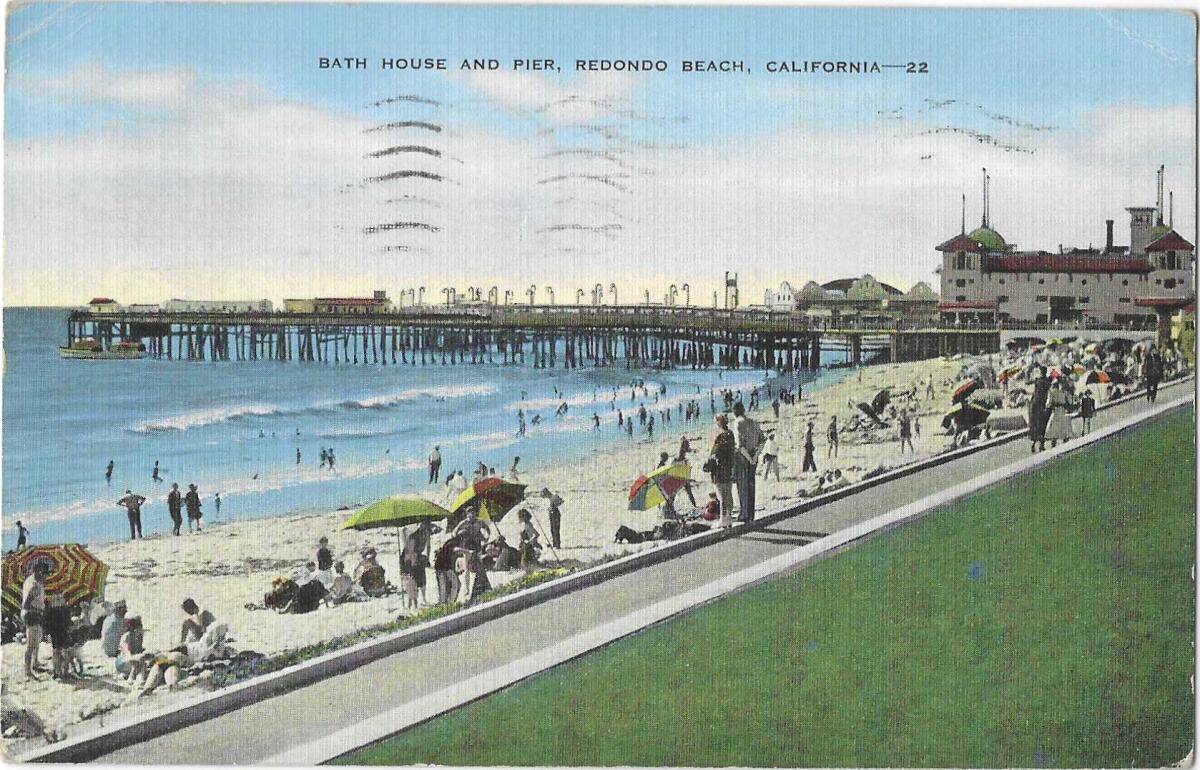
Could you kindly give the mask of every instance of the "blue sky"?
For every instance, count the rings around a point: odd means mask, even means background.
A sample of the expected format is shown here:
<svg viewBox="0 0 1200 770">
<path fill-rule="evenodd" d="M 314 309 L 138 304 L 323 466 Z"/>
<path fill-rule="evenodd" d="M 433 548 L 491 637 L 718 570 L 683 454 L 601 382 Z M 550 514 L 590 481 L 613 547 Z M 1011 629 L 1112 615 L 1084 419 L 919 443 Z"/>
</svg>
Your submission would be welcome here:
<svg viewBox="0 0 1200 770">
<path fill-rule="evenodd" d="M 467 89 L 441 76 L 378 71 L 373 62 L 382 57 L 447 57 L 482 56 L 507 61 L 518 57 L 549 57 L 567 65 L 575 58 L 653 57 L 673 63 L 684 58 L 745 59 L 758 70 L 744 77 L 670 73 L 646 79 L 647 104 L 666 114 L 688 111 L 688 90 L 716 85 L 735 94 L 753 81 L 790 83 L 805 76 L 770 75 L 762 69 L 768 59 L 928 61 L 932 72 L 913 83 L 894 75 L 865 80 L 846 77 L 822 81 L 823 86 L 866 90 L 866 106 L 896 106 L 895 90 L 964 97 L 1029 120 L 1060 125 L 1098 104 L 1121 103 L 1157 106 L 1191 102 L 1194 85 L 1194 21 L 1187 13 L 1082 11 L 934 10 L 552 6 L 465 6 L 161 4 L 31 4 L 13 10 L 8 27 L 10 78 L 53 75 L 95 61 L 116 69 L 190 69 L 205 77 L 246 79 L 276 95 L 351 113 L 389 88 L 413 89 L 445 99 L 466 98 Z M 101 105 L 62 105 L 9 87 L 6 108 L 8 138 L 93 129 L 113 114 Z M 692 111 L 685 131 L 700 136 L 743 133 L 773 128 L 789 115 L 770 105 L 743 105 L 734 100 L 729 111 Z M 314 64 L 321 55 L 367 56 L 373 67 L 367 72 L 321 72 Z M 839 111 L 833 121 L 859 121 L 870 109 Z M 578 76 L 566 70 L 559 77 L 567 84 Z"/>
<path fill-rule="evenodd" d="M 1195 17 L 1183 12 L 953 10 L 739 7 L 31 3 L 8 9 L 6 105 L 5 302 L 75 303 L 76 293 L 113 295 L 125 301 L 344 292 L 471 280 L 523 292 L 530 282 L 569 280 L 587 286 L 634 274 L 625 297 L 689 281 L 699 296 L 718 288 L 724 269 L 741 269 L 747 297 L 787 279 L 794 284 L 868 272 L 897 286 L 936 281 L 936 244 L 958 230 L 963 195 L 970 222 L 978 221 L 980 167 L 992 173 L 992 219 L 1010 241 L 1031 248 L 1102 241 L 1104 218 L 1124 219 L 1124 206 L 1153 204 L 1154 170 L 1165 164 L 1181 232 L 1195 240 Z M 765 64 L 780 60 L 928 62 L 927 75 L 771 74 Z M 571 71 L 574 59 L 665 59 L 668 73 L 584 76 Z M 381 71 L 382 58 L 447 58 L 447 73 Z M 681 59 L 743 60 L 750 73 L 684 74 Z M 437 135 L 366 131 L 372 125 L 424 119 L 447 128 Z M 513 58 L 554 58 L 564 71 L 526 74 L 511 71 Z M 371 157 L 373 150 L 420 140 L 442 154 Z M 321 57 L 367 57 L 367 71 L 320 70 Z M 468 57 L 500 59 L 500 73 L 461 73 L 457 62 Z M 397 169 L 426 171 L 445 178 L 367 182 Z M 438 107 L 402 102 L 368 109 L 370 102 L 403 94 L 438 100 Z M 369 226 L 414 220 L 431 227 L 367 232 Z"/>
</svg>

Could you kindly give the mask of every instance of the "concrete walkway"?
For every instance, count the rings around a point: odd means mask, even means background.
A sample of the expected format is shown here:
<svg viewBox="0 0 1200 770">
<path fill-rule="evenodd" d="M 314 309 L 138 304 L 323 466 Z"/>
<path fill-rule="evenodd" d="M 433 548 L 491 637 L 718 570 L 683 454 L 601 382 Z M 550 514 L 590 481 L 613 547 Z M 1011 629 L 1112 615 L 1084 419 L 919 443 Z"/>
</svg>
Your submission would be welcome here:
<svg viewBox="0 0 1200 770">
<path fill-rule="evenodd" d="M 97 762 L 131 764 L 246 764 L 268 759 L 287 749 L 384 713 L 403 703 L 520 659 L 558 641 L 660 602 L 716 579 L 770 559 L 824 534 L 848 527 L 1029 456 L 1029 443 L 1020 440 L 1000 445 L 919 474 L 880 485 L 767 528 L 746 534 L 495 620 L 473 630 L 447 637 L 366 665 L 345 673 L 103 756 Z M 1138 399 L 1099 413 L 1094 423 L 1097 429 L 1142 411 L 1146 401 Z M 1159 402 L 1177 398 L 1195 388 L 1192 380 L 1160 389 Z"/>
</svg>

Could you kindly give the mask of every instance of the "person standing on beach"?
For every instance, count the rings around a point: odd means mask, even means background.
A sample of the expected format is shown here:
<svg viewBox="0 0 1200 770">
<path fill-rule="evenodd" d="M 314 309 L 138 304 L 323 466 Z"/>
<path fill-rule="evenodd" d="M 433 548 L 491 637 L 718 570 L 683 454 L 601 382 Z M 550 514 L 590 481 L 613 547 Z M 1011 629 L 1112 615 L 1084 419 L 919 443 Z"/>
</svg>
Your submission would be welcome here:
<svg viewBox="0 0 1200 770">
<path fill-rule="evenodd" d="M 839 449 L 839 438 L 837 422 L 837 416 L 833 415 L 827 428 L 827 438 L 828 442 L 827 455 L 827 459 L 831 458 L 837 458 Z M 815 472 L 815 463 L 813 469 Z"/>
<path fill-rule="evenodd" d="M 173 483 L 170 491 L 167 496 L 167 503 L 169 515 L 173 526 L 173 535 L 180 536 L 180 529 L 183 522 L 182 515 L 182 496 L 178 488 L 178 483 Z"/>
<path fill-rule="evenodd" d="M 331 471 L 334 469 L 335 461 L 334 451 L 331 446 L 327 451 L 327 458 L 328 466 Z"/>
<path fill-rule="evenodd" d="M 912 424 L 911 417 L 906 409 L 900 413 L 899 424 L 900 455 L 904 453 L 904 448 L 906 443 L 911 453 L 915 454 L 915 449 L 912 442 Z"/>
<path fill-rule="evenodd" d="M 1156 346 L 1151 346 L 1143 362 L 1142 375 L 1144 379 L 1147 399 L 1150 404 L 1156 402 L 1158 388 L 1163 376 L 1164 367 L 1162 358 Z"/>
<path fill-rule="evenodd" d="M 739 504 L 739 520 L 746 523 L 753 521 L 755 513 L 755 490 L 757 455 L 762 447 L 765 437 L 757 422 L 747 416 L 743 405 L 739 402 L 734 408 L 735 421 L 733 427 L 733 431 L 737 447 L 734 464 L 734 480 L 738 488 Z"/>
<path fill-rule="evenodd" d="M 514 482 L 519 481 L 518 468 L 520 460 L 520 456 L 515 456 L 513 460 L 512 464 L 510 468 L 510 476 Z"/>
<path fill-rule="evenodd" d="M 762 456 L 764 464 L 764 471 L 763 478 L 766 480 L 773 469 L 777 482 L 780 478 L 778 459 L 778 447 L 775 441 L 774 432 L 768 435 L 763 447 Z"/>
<path fill-rule="evenodd" d="M 219 492 L 214 494 L 214 501 L 215 515 L 219 517 L 222 504 L 220 494 Z"/>
<path fill-rule="evenodd" d="M 162 479 L 160 476 L 160 464 L 158 460 L 156 460 L 153 467 L 152 472 L 152 480 L 156 483 L 161 483 Z"/>
<path fill-rule="evenodd" d="M 295 462 L 297 465 L 301 464 L 301 458 L 302 460 L 301 451 L 297 446 L 295 454 Z"/>
<path fill-rule="evenodd" d="M 125 496 L 116 502 L 117 505 L 126 508 L 128 517 L 131 535 L 131 540 L 142 538 L 141 514 L 140 507 L 145 502 L 146 498 L 140 495 L 133 494 L 131 490 L 127 490 Z"/>
<path fill-rule="evenodd" d="M 733 497 L 732 492 L 734 457 L 736 450 L 736 442 L 732 432 L 729 428 L 726 414 L 717 414 L 713 419 L 719 430 L 710 451 L 710 456 L 703 468 L 709 472 L 711 481 L 714 485 L 720 502 L 721 528 L 732 526 Z"/>
<path fill-rule="evenodd" d="M 38 656 L 45 620 L 45 597 L 44 582 L 51 569 L 48 561 L 38 560 L 33 564 L 29 574 L 24 581 L 22 589 L 22 620 L 25 626 L 26 640 L 26 648 L 24 658 L 24 666 L 26 678 L 32 680 L 38 680 L 34 672 L 41 669 L 39 665 Z"/>
<path fill-rule="evenodd" d="M 428 483 L 432 484 L 438 482 L 442 460 L 440 452 L 440 446 L 435 445 L 429 457 L 428 463 L 429 473 L 429 478 Z"/>
<path fill-rule="evenodd" d="M 549 517 L 552 544 L 555 549 L 561 548 L 560 530 L 561 526 L 561 506 L 564 501 L 560 496 L 554 493 L 548 488 L 543 488 L 540 493 L 543 498 L 548 499 Z"/>
<path fill-rule="evenodd" d="M 15 550 L 18 551 L 22 550 L 27 546 L 28 530 L 23 526 L 22 521 L 18 520 L 16 522 L 16 526 L 18 533 L 17 545 Z"/>
<path fill-rule="evenodd" d="M 184 501 L 187 511 L 188 524 L 190 533 L 195 522 L 195 532 L 201 532 L 200 522 L 202 517 L 201 508 L 201 502 L 195 484 L 189 484 L 189 489 L 184 497 Z"/>
<path fill-rule="evenodd" d="M 327 450 L 323 447 L 321 447 L 319 457 L 320 458 L 319 469 L 323 469 L 326 465 L 328 460 L 328 454 Z"/>
<path fill-rule="evenodd" d="M 593 431 L 600 431 L 600 419 L 597 413 L 593 413 L 592 417 L 593 427 Z"/>
<path fill-rule="evenodd" d="M 651 414 L 648 418 L 647 423 L 647 430 L 649 438 L 653 438 L 654 427 L 655 421 L 654 415 Z"/>
<path fill-rule="evenodd" d="M 111 480 L 114 468 L 114 461 L 110 459 L 107 464 L 106 471 L 105 475 L 106 483 L 111 483 Z"/>
<path fill-rule="evenodd" d="M 813 440 L 813 435 L 814 425 L 812 421 L 808 421 L 803 448 L 804 452 L 802 467 L 802 472 L 818 472 L 813 455 L 815 448 L 815 444 Z"/>
<path fill-rule="evenodd" d="M 627 436 L 631 441 L 633 437 L 633 419 L 629 419 L 625 421 L 625 428 Z"/>
</svg>

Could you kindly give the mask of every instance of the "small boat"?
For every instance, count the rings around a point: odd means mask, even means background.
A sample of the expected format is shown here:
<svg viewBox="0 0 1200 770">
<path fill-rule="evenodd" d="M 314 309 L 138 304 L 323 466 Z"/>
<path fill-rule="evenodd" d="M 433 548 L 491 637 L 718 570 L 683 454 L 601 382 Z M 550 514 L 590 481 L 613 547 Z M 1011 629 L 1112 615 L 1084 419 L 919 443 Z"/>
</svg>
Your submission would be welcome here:
<svg viewBox="0 0 1200 770">
<path fill-rule="evenodd" d="M 59 351 L 61 357 L 71 359 L 98 360 L 120 360 L 137 359 L 145 357 L 146 353 L 144 344 L 136 341 L 125 340 L 112 344 L 108 350 L 104 350 L 98 341 L 92 338 L 82 338 L 74 341 L 70 346 L 60 346 Z"/>
</svg>

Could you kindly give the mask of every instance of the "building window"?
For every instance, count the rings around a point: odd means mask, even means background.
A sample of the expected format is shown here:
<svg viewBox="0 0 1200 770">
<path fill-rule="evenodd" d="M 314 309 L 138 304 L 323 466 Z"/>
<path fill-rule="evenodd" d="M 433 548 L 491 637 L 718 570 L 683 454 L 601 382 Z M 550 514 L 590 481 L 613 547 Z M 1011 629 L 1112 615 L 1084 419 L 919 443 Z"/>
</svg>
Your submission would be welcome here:
<svg viewBox="0 0 1200 770">
<path fill-rule="evenodd" d="M 1178 263 L 1175 251 L 1168 251 L 1167 254 L 1166 263 L 1167 269 L 1173 270 L 1178 269 Z"/>
<path fill-rule="evenodd" d="M 1044 278 L 1040 278 L 1038 281 L 1039 285 L 1041 285 L 1045 283 L 1045 279 Z"/>
<path fill-rule="evenodd" d="M 1162 279 L 1156 279 L 1155 281 L 1156 285 L 1162 285 L 1163 282 Z"/>
<path fill-rule="evenodd" d="M 966 299 L 965 295 L 957 295 L 955 299 L 956 302 L 962 302 L 966 301 Z"/>
<path fill-rule="evenodd" d="M 1169 278 L 1162 282 L 1165 289 L 1171 289 L 1175 288 L 1176 284 L 1176 279 L 1172 278 Z"/>
<path fill-rule="evenodd" d="M 1004 279 L 1002 277 L 1000 280 L 1000 283 L 1004 283 Z"/>
<path fill-rule="evenodd" d="M 997 295 L 997 303 L 1007 303 L 1009 300 L 1009 295 Z"/>
<path fill-rule="evenodd" d="M 1081 285 L 1087 285 L 1087 281 L 1088 280 L 1085 279 L 1081 280 Z"/>
<path fill-rule="evenodd" d="M 956 255 L 955 268 L 960 270 L 967 269 L 967 259 L 965 253 L 960 251 Z"/>
<path fill-rule="evenodd" d="M 1122 285 L 1124 286 L 1128 286 L 1128 281 L 1127 279 L 1123 279 L 1122 281 Z"/>
<path fill-rule="evenodd" d="M 965 279 L 960 278 L 955 281 L 955 286 L 960 288 L 965 287 L 966 283 Z"/>
<path fill-rule="evenodd" d="M 973 284 L 975 282 L 974 279 L 969 279 L 969 283 Z"/>
<path fill-rule="evenodd" d="M 1047 314 L 1037 314 L 1035 320 L 1036 323 L 1048 323 L 1048 318 Z"/>
<path fill-rule="evenodd" d="M 1081 304 L 1086 304 L 1090 302 L 1090 297 L 1083 296 L 1078 298 L 1078 302 Z"/>
<path fill-rule="evenodd" d="M 1130 298 L 1126 297 L 1120 297 L 1118 301 L 1120 303 L 1124 304 L 1128 304 L 1131 302 Z"/>
<path fill-rule="evenodd" d="M 1037 295 L 1035 301 L 1040 302 L 1044 302 L 1048 301 L 1048 296 L 1046 295 Z"/>
</svg>

